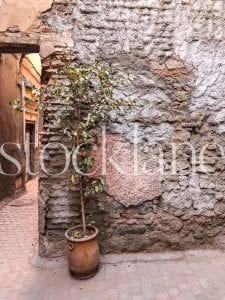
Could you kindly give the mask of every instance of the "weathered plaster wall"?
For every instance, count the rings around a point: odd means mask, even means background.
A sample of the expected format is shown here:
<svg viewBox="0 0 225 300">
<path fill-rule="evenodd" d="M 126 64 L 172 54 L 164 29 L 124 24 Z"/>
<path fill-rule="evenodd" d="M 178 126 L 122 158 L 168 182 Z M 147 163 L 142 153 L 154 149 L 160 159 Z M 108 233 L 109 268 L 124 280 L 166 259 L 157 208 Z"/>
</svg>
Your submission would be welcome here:
<svg viewBox="0 0 225 300">
<path fill-rule="evenodd" d="M 225 146 L 224 131 L 224 42 L 224 1 L 200 0 L 177 0 L 145 1 L 123 0 L 105 1 L 79 0 L 72 4 L 55 3 L 50 11 L 41 15 L 43 22 L 58 34 L 71 36 L 74 41 L 74 50 L 80 62 L 89 62 L 97 58 L 111 61 L 119 74 L 128 82 L 128 87 L 118 90 L 117 93 L 138 100 L 132 111 L 124 115 L 115 116 L 115 120 L 108 136 L 109 146 L 109 155 L 113 155 L 115 161 L 122 161 L 128 171 L 131 167 L 130 163 L 133 159 L 133 127 L 139 128 L 137 141 L 139 162 L 146 162 L 147 172 L 138 174 L 137 178 L 131 175 L 122 175 L 115 171 L 109 161 L 107 179 L 108 193 L 89 203 L 89 209 L 93 214 L 101 233 L 101 248 L 103 252 L 136 251 L 161 251 L 167 249 L 185 249 L 203 247 L 224 247 L 225 219 L 224 187 L 225 173 L 224 162 L 221 156 L 221 150 L 215 143 Z M 58 255 L 64 251 L 63 230 L 73 223 L 79 222 L 79 203 L 72 200 L 77 191 L 70 192 L 66 184 L 66 175 L 62 179 L 40 174 L 40 210 L 44 221 L 41 225 L 41 255 Z M 51 170 L 63 169 L 63 152 L 56 146 L 52 146 L 46 157 L 47 164 Z M 52 141 L 61 141 L 57 126 L 53 121 L 46 128 L 43 144 Z M 171 143 L 177 143 L 177 173 L 172 172 L 174 167 L 172 163 L 173 153 Z M 206 144 L 205 161 L 206 172 L 199 167 L 199 153 Z M 159 145 L 162 149 L 164 172 L 160 175 L 157 163 Z M 46 70 L 54 76 L 58 61 L 49 61 L 46 65 Z M 61 107 L 59 102 L 48 99 L 49 111 L 54 112 Z M 196 161 L 191 160 L 191 147 L 182 143 L 192 144 L 196 152 Z M 195 166 L 196 172 L 191 172 Z"/>
<path fill-rule="evenodd" d="M 0 13 L 1 17 L 0 26 L 0 32 L 6 31 L 10 28 L 14 27 L 23 32 L 29 29 L 37 19 L 38 15 L 42 12 L 50 9 L 53 1 L 51 0 L 36 0 L 31 1 L 17 0 L 12 0 L 8 1 L 2 0 L 0 6 Z"/>
<path fill-rule="evenodd" d="M 48 29 L 44 28 L 39 18 L 41 13 L 50 9 L 53 2 L 53 0 L 22 1 L 8 0 L 2 0 L 0 3 L 0 13 L 1 17 L 0 24 L 0 53 L 25 53 L 27 54 L 35 52 L 35 53 L 39 52 L 42 40 L 48 40 Z M 48 52 L 47 46 L 45 46 L 45 53 Z M 53 39 L 54 34 L 52 34 Z"/>
</svg>

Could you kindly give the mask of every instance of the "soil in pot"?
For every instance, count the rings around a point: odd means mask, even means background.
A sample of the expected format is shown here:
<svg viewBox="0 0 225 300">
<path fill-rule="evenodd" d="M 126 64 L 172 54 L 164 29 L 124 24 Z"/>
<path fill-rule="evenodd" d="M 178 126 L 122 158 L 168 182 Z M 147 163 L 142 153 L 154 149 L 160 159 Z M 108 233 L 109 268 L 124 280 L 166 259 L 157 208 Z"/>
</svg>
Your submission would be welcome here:
<svg viewBox="0 0 225 300">
<path fill-rule="evenodd" d="M 84 237 L 89 237 L 95 234 L 95 229 L 90 227 L 87 227 L 86 234 L 86 236 L 84 236 L 83 229 L 84 228 L 77 229 L 72 228 L 68 230 L 68 236 L 72 239 L 79 239 L 77 240 L 84 238 Z"/>
</svg>

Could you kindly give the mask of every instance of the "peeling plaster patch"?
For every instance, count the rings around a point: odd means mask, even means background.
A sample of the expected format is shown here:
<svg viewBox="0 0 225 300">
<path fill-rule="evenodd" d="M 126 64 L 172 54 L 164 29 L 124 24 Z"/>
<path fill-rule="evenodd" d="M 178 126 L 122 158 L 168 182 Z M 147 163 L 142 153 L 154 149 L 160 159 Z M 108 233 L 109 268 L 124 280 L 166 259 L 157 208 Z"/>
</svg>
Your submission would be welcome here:
<svg viewBox="0 0 225 300">
<path fill-rule="evenodd" d="M 57 34 L 41 37 L 40 50 L 40 54 L 42 58 L 45 58 L 49 56 L 54 53 L 57 47 L 68 45 L 69 47 L 73 47 L 74 46 L 74 42 L 72 38 L 70 33 L 63 33 L 59 35 Z"/>
<path fill-rule="evenodd" d="M 55 50 L 54 43 L 51 41 L 46 40 L 48 41 L 44 41 L 41 43 L 40 50 L 40 54 L 42 58 L 45 58 L 49 56 L 55 52 Z"/>
<path fill-rule="evenodd" d="M 126 207 L 139 205 L 146 201 L 149 201 L 161 195 L 161 178 L 159 170 L 159 167 L 155 161 L 151 158 L 145 161 L 141 155 L 137 155 L 137 161 L 135 151 L 131 144 L 127 142 L 122 136 L 109 134 L 107 137 L 107 148 L 106 152 L 107 162 L 106 167 L 107 173 L 106 177 L 107 193 L 120 203 Z"/>
</svg>

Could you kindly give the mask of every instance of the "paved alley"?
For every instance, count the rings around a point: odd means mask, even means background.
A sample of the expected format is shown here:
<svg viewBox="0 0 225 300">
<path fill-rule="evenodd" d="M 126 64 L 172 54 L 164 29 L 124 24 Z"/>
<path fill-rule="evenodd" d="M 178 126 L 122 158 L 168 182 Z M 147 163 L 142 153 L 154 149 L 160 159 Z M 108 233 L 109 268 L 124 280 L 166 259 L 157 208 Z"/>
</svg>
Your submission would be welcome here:
<svg viewBox="0 0 225 300">
<path fill-rule="evenodd" d="M 98 274 L 94 278 L 84 281 L 77 280 L 71 277 L 68 272 L 66 263 L 63 259 L 59 265 L 51 269 L 48 263 L 46 268 L 37 268 L 31 262 L 36 252 L 37 240 L 37 181 L 32 181 L 27 186 L 28 192 L 0 209 L 0 299 L 39 300 L 63 299 L 86 300 L 132 300 L 153 299 L 157 300 L 170 299 L 189 300 L 225 299 L 225 253 L 218 251 L 198 251 L 178 252 L 162 254 L 145 254 L 111 255 L 103 257 L 101 267 Z"/>
</svg>

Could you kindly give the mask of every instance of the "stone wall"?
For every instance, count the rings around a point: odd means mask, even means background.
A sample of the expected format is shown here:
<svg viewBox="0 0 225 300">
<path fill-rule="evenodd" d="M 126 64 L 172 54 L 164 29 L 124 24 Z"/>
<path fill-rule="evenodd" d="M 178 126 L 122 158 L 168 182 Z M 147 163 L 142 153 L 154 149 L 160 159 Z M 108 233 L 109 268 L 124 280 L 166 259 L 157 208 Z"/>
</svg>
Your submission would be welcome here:
<svg viewBox="0 0 225 300">
<path fill-rule="evenodd" d="M 62 127 L 55 119 L 54 115 L 64 104 L 61 100 L 47 93 L 41 96 L 46 106 L 43 117 L 44 122 L 43 131 L 40 133 L 41 137 L 42 150 L 45 148 L 44 154 L 41 158 L 46 169 L 46 171 L 41 168 L 39 178 L 39 255 L 46 256 L 56 257 L 65 253 L 65 242 L 64 235 L 67 228 L 73 224 L 80 224 L 79 188 L 69 186 L 69 172 L 59 175 L 63 170 L 65 166 L 65 150 L 59 143 L 68 146 L 68 141 L 62 136 Z M 42 86 L 51 88 L 54 80 L 63 80 L 57 73 L 57 69 L 63 64 L 60 60 L 64 51 L 64 46 L 57 45 L 53 54 L 47 57 L 42 65 L 44 77 L 42 79 Z"/>
<path fill-rule="evenodd" d="M 78 61 L 88 63 L 98 58 L 112 62 L 119 75 L 123 77 L 127 84 L 125 88 L 117 89 L 115 93 L 137 100 L 134 109 L 124 115 L 117 115 L 107 135 L 107 157 L 111 157 L 107 164 L 107 193 L 88 203 L 88 209 L 100 230 L 101 252 L 142 251 L 150 252 L 174 249 L 214 248 L 224 248 L 225 216 L 224 182 L 225 178 L 224 159 L 223 152 L 225 144 L 224 133 L 224 92 L 225 88 L 224 59 L 225 54 L 224 41 L 224 1 L 200 0 L 148 0 L 144 1 L 124 0 L 105 1 L 80 0 L 73 3 L 54 1 L 51 10 L 41 15 L 44 26 L 63 36 L 70 35 L 74 43 L 74 48 Z M 40 179 L 40 245 L 40 255 L 59 256 L 64 250 L 64 230 L 72 224 L 79 222 L 79 207 L 78 190 L 70 191 L 67 184 L 67 174 L 62 178 L 56 178 L 41 174 Z M 64 167 L 63 159 L 64 153 L 57 145 L 53 145 L 45 159 L 51 171 L 58 171 Z M 50 122 L 46 125 L 46 131 L 41 143 L 62 141 L 56 124 Z M 46 64 L 47 73 L 54 77 L 57 66 L 57 59 L 50 57 Z M 62 103 L 47 98 L 49 113 L 57 111 Z M 115 167 L 115 163 L 120 163 L 127 172 L 123 175 Z M 131 173 L 134 159 L 137 163 L 136 173 Z M 200 160 L 203 149 L 205 156 L 203 169 Z M 139 129 L 135 140 L 133 128 Z"/>
<path fill-rule="evenodd" d="M 102 252 L 129 251 L 161 251 L 167 249 L 182 249 L 202 247 L 224 247 L 224 166 L 223 162 L 224 136 L 224 43 L 224 1 L 200 0 L 145 0 L 93 1 L 89 0 L 69 1 L 37 1 L 27 4 L 24 11 L 15 19 L 15 3 L 1 5 L 1 15 L 7 16 L 1 24 L 0 35 L 0 51 L 37 51 L 40 45 L 44 64 L 43 83 L 51 84 L 51 80 L 55 75 L 62 44 L 73 45 L 78 60 L 87 63 L 99 58 L 112 62 L 117 71 L 129 85 L 117 91 L 117 93 L 137 100 L 132 111 L 124 115 L 117 115 L 107 135 L 108 142 L 107 153 L 111 160 L 107 162 L 107 193 L 97 199 L 88 203 L 88 208 L 99 227 Z M 70 191 L 67 184 L 68 177 L 50 176 L 40 173 L 40 255 L 57 256 L 64 252 L 64 232 L 71 224 L 79 222 L 79 207 L 78 190 Z M 50 171 L 57 172 L 63 168 L 64 150 L 53 144 L 46 152 L 45 161 Z M 45 122 L 42 143 L 62 141 L 58 125 L 53 122 Z M 63 104 L 46 96 L 47 112 L 49 116 Z M 199 154 L 205 149 L 205 170 L 200 167 Z M 119 161 L 129 173 L 122 174 L 114 168 Z M 134 160 L 138 162 L 135 175 L 131 171 Z M 177 156 L 176 173 L 173 160 L 175 156 L 175 143 Z M 134 139 L 134 128 L 138 129 L 137 139 Z M 159 150 L 164 153 L 159 162 Z M 136 153 L 133 149 L 135 145 L 138 149 Z M 42 12 L 41 19 L 36 18 Z M 196 151 L 196 160 L 192 157 Z M 22 5 L 20 0 L 16 4 Z M 26 18 L 28 11 L 30 18 Z"/>
</svg>

